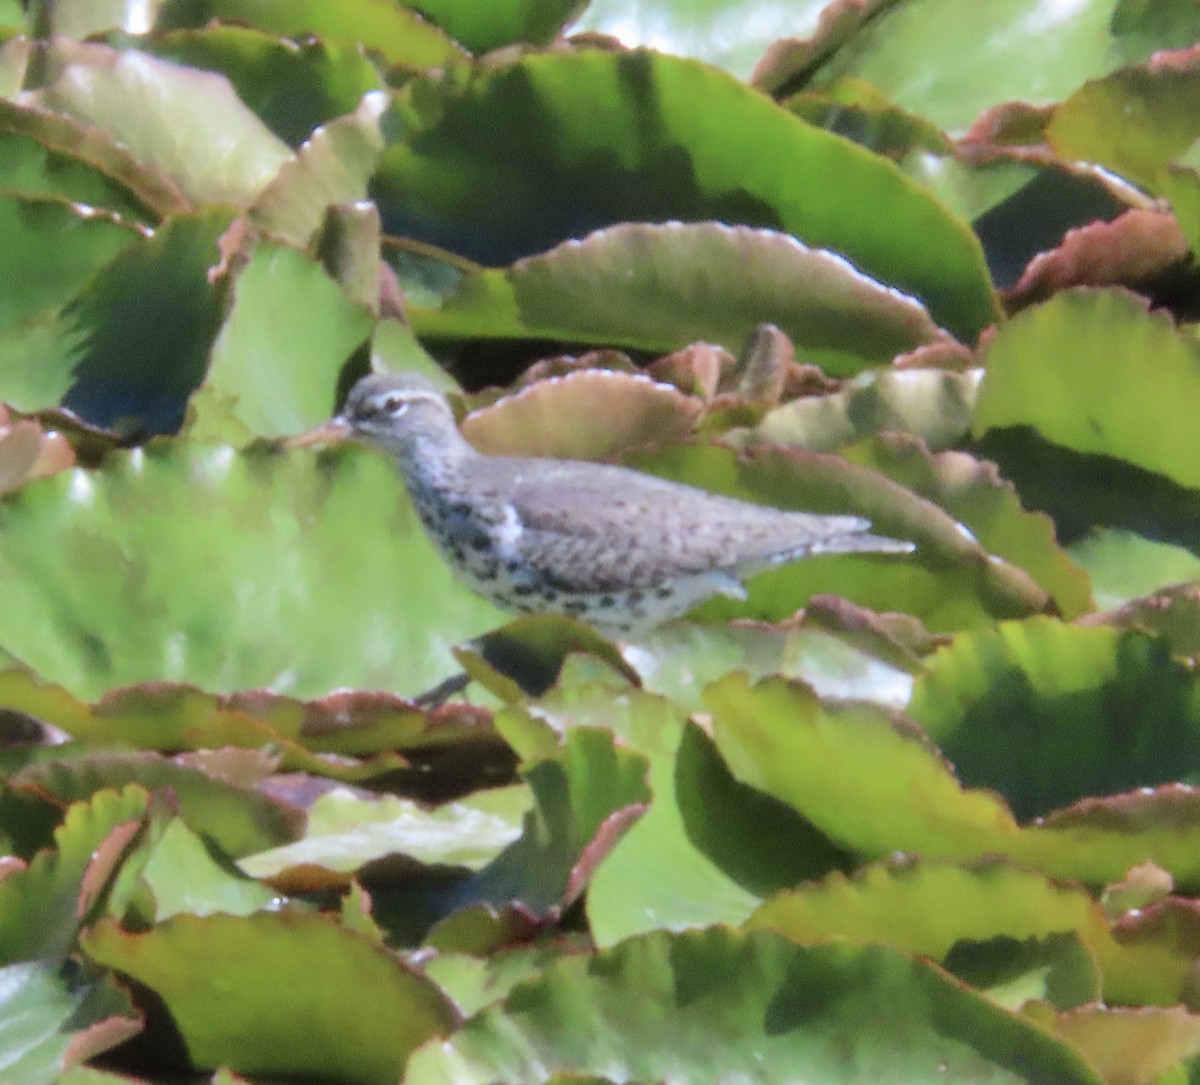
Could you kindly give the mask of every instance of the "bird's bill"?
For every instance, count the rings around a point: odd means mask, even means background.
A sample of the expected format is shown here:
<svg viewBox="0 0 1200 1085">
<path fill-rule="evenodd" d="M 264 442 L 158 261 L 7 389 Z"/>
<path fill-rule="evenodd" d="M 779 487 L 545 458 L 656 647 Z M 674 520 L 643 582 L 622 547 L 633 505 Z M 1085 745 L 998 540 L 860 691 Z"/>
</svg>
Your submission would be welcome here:
<svg viewBox="0 0 1200 1085">
<path fill-rule="evenodd" d="M 287 439 L 284 443 L 284 448 L 288 449 L 340 443 L 350 439 L 352 435 L 352 428 L 348 421 L 340 417 L 335 417 L 327 422 Z"/>
</svg>

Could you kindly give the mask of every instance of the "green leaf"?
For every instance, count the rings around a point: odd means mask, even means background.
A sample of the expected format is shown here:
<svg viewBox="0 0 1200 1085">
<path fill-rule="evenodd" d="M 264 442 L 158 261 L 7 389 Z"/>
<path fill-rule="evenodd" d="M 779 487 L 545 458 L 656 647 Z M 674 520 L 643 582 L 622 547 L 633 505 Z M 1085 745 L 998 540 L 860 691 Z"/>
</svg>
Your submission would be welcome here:
<svg viewBox="0 0 1200 1085">
<path fill-rule="evenodd" d="M 109 210 L 132 222 L 150 221 L 190 208 L 187 200 L 171 179 L 160 171 L 138 161 L 112 134 L 65 116 L 34 108 L 27 103 L 17 104 L 0 100 L 0 185 L 17 195 L 58 197 L 84 206 Z"/>
<path fill-rule="evenodd" d="M 435 27 L 424 21 L 414 10 L 382 0 L 339 0 L 334 5 L 320 0 L 294 0 L 284 5 L 258 0 L 165 0 L 159 9 L 155 27 L 160 30 L 184 27 L 203 27 L 214 21 L 247 25 L 288 38 L 316 37 L 327 43 L 341 43 L 379 53 L 389 66 L 414 71 L 439 68 L 465 58 L 461 50 Z"/>
<path fill-rule="evenodd" d="M 1150 313 L 1146 301 L 1123 290 L 1076 289 L 1060 293 L 1045 303 L 1026 310 L 1002 326 L 986 350 L 986 372 L 978 394 L 974 431 L 977 437 L 996 427 L 1032 425 L 1045 439 L 1075 451 L 1117 457 L 1191 487 L 1200 487 L 1200 431 L 1189 421 L 1200 412 L 1200 342 L 1177 329 L 1163 311 Z"/>
<path fill-rule="evenodd" d="M 714 738 L 735 778 L 789 803 L 830 839 L 867 857 L 880 858 L 896 852 L 970 859 L 993 854 L 1006 856 L 1056 878 L 1072 878 L 1092 884 L 1118 882 L 1135 863 L 1150 861 L 1171 873 L 1181 885 L 1200 884 L 1200 803 L 1190 789 L 1171 784 L 1077 803 L 1022 828 L 999 794 L 990 788 L 964 788 L 926 735 L 908 720 L 865 703 L 820 701 L 802 685 L 768 678 L 751 688 L 745 676 L 734 674 L 707 687 L 704 698 L 713 714 Z"/>
<path fill-rule="evenodd" d="M 90 275 L 140 237 L 132 227 L 98 214 L 83 214 L 79 209 L 52 199 L 23 197 L 0 193 L 0 277 L 7 285 L 0 298 L 0 329 L 45 309 L 56 308 L 69 300 L 82 286 Z"/>
<path fill-rule="evenodd" d="M 1150 63 L 1123 69 L 1083 86 L 1057 108 L 1045 132 L 1046 141 L 1061 157 L 1100 164 L 1126 179 L 1154 191 L 1161 169 L 1184 153 L 1200 135 L 1197 113 L 1200 108 L 1200 69 L 1177 63 Z"/>
<path fill-rule="evenodd" d="M 1014 100 L 1040 106 L 1061 100 L 1088 79 L 1149 57 L 1156 49 L 1188 47 L 1200 36 L 1200 18 L 1187 0 L 1169 0 L 1157 5 L 1120 5 L 1117 0 L 1085 0 L 1066 9 L 1049 0 L 997 0 L 966 6 L 951 0 L 911 0 L 907 3 L 879 5 L 883 10 L 856 13 L 861 23 L 845 42 L 833 41 L 830 58 L 824 57 L 821 44 L 801 43 L 793 56 L 782 50 L 769 71 L 759 73 L 760 80 L 773 89 L 814 73 L 817 86 L 849 74 L 873 84 L 897 104 L 928 119 L 953 134 L 961 134 L 987 108 Z M 1114 12 L 1122 6 L 1127 10 L 1119 18 Z"/>
<path fill-rule="evenodd" d="M 950 451 L 931 456 L 922 442 L 903 434 L 887 434 L 843 451 L 849 460 L 881 472 L 923 498 L 932 500 L 967 528 L 989 554 L 991 563 L 1001 559 L 1028 574 L 1052 599 L 1058 614 L 1071 619 L 1094 609 L 1089 578 L 1056 543 L 1054 523 L 1044 513 L 1024 511 L 1018 489 L 1000 475 L 994 464 L 976 459 L 965 452 Z"/>
<path fill-rule="evenodd" d="M 389 1085 L 400 1075 L 410 1052 L 422 1042 L 454 1026 L 457 1015 L 436 987 L 382 948 L 320 916 L 286 912 L 255 914 L 247 917 L 178 915 L 142 933 L 125 932 L 110 919 L 95 925 L 82 938 L 86 955 L 150 987 L 167 1006 L 194 1068 L 211 1069 L 223 1065 L 245 1073 L 323 1077 L 366 1085 Z"/>
<path fill-rule="evenodd" d="M 485 5 L 462 0 L 422 0 L 420 7 L 421 14 L 467 48 L 478 54 L 511 45 L 527 43 L 547 45 L 580 8 L 579 0 L 495 0 Z"/>
<path fill-rule="evenodd" d="M 1165 643 L 1138 631 L 1107 627 L 1079 628 L 1044 616 L 1000 624 L 995 629 L 960 635 L 950 645 L 934 653 L 915 682 L 908 713 L 937 742 L 966 786 L 993 788 L 1005 797 L 1019 818 L 1027 820 L 1091 796 L 1102 796 L 1170 782 L 1200 780 L 1200 742 L 1200 681 L 1191 668 L 1171 659 Z"/>
<path fill-rule="evenodd" d="M 1044 876 L 996 860 L 968 865 L 936 861 L 895 861 L 869 865 L 848 877 L 838 873 L 768 899 L 747 921 L 746 929 L 770 929 L 804 945 L 844 936 L 858 942 L 883 942 L 912 954 L 943 962 L 959 947 L 958 960 L 980 956 L 959 944 L 970 943 L 979 948 L 992 942 L 989 964 L 1011 970 L 1026 947 L 1057 934 L 1072 932 L 1097 956 L 1112 956 L 1118 952 L 1101 908 L 1085 890 L 1049 882 Z M 1070 969 L 1060 978 L 1077 993 L 1080 978 L 1090 981 L 1076 1002 L 1098 999 L 1093 966 L 1073 975 Z M 997 941 L 1008 942 L 1007 954 Z M 1044 990 L 1029 997 L 1046 997 Z"/>
<path fill-rule="evenodd" d="M 201 381 L 218 318 L 220 294 L 207 278 L 207 269 L 216 262 L 218 238 L 230 221 L 229 211 L 211 210 L 172 219 L 151 237 L 131 243 L 95 274 L 71 302 L 35 320 L 12 326 L 0 334 L 0 398 L 23 410 L 36 410 L 64 404 L 88 422 L 128 433 L 166 433 L 179 427 L 186 397 Z"/>
<path fill-rule="evenodd" d="M 305 877 L 313 868 L 348 876 L 369 863 L 392 856 L 406 856 L 423 863 L 480 870 L 520 836 L 522 820 L 531 805 L 529 789 L 523 785 L 483 791 L 429 810 L 421 804 L 394 796 L 362 798 L 345 789 L 335 789 L 318 798 L 310 808 L 307 830 L 302 838 L 294 843 L 243 857 L 238 866 L 253 878 L 271 878 L 275 885 L 294 876 Z"/>
<path fill-rule="evenodd" d="M 451 81 L 410 83 L 398 101 L 396 122 L 402 137 L 388 149 L 372 188 L 389 233 L 408 235 L 495 265 L 537 252 L 603 225 L 632 221 L 713 220 L 789 233 L 807 245 L 836 251 L 867 276 L 906 291 L 925 303 L 935 321 L 958 336 L 972 338 L 997 316 L 995 302 L 975 235 L 888 161 L 807 124 L 730 77 L 696 62 L 642 51 L 624 55 L 583 51 L 532 56 L 482 71 L 459 87 Z"/>
<path fill-rule="evenodd" d="M 612 35 L 628 46 L 645 46 L 664 52 L 701 59 L 745 79 L 749 77 L 763 53 L 780 38 L 804 36 L 812 31 L 827 0 L 663 0 L 651 6 L 620 0 L 591 0 L 571 30 Z"/>
<path fill-rule="evenodd" d="M 380 117 L 386 105 L 386 97 L 373 93 L 365 96 L 354 112 L 334 119 L 315 130 L 290 161 L 284 164 L 275 178 L 259 195 L 250 210 L 250 220 L 272 237 L 299 247 L 306 247 L 321 225 L 328 207 L 340 205 L 356 205 L 367 198 L 368 181 L 383 153 L 384 141 L 380 128 Z"/>
<path fill-rule="evenodd" d="M 294 148 L 308 139 L 315 128 L 356 110 L 364 94 L 384 88 L 380 73 L 355 43 L 312 40 L 290 41 L 243 26 L 210 25 L 202 29 L 171 32 L 140 41 L 140 46 L 159 58 L 195 68 L 224 73 L 241 99 L 285 142 Z"/>
<path fill-rule="evenodd" d="M 588 889 L 587 910 L 592 935 L 601 946 L 656 928 L 678 929 L 718 922 L 741 923 L 765 893 L 825 871 L 842 858 L 828 842 L 785 807 L 732 781 L 709 741 L 699 730 L 688 725 L 681 710 L 664 699 L 630 689 L 616 697 L 611 685 L 565 682 L 530 708 L 508 708 L 498 720 L 498 727 L 521 747 L 520 733 L 547 726 L 560 735 L 599 725 L 611 727 L 620 742 L 649 759 L 649 786 L 653 796 L 648 811 L 632 825 L 599 867 Z"/>
<path fill-rule="evenodd" d="M 822 605 L 836 607 L 862 615 L 865 625 L 874 613 L 856 609 L 840 597 L 821 596 L 810 599 L 802 621 L 769 626 L 749 623 L 714 625 L 681 622 L 664 625 L 641 637 L 628 657 L 636 663 L 644 689 L 667 697 L 688 711 L 702 711 L 701 691 L 707 683 L 737 669 L 756 679 L 772 674 L 803 679 L 823 696 L 857 697 L 901 709 L 909 700 L 912 673 L 920 668 L 915 656 L 888 653 L 882 647 L 855 643 L 851 637 L 824 630 L 811 621 Z"/>
<path fill-rule="evenodd" d="M 412 318 L 418 334 L 435 338 L 514 338 L 543 339 L 663 353 L 696 341 L 712 342 L 737 351 L 757 324 L 770 321 L 790 336 L 800 356 L 838 376 L 887 362 L 897 355 L 945 338 L 920 304 L 868 278 L 834 253 L 810 248 L 781 233 L 713 223 L 620 224 L 503 268 L 468 274 L 451 297 L 437 309 L 413 309 Z"/>
<path fill-rule="evenodd" d="M 887 430 L 919 435 L 934 452 L 957 445 L 969 431 L 976 392 L 983 371 L 954 372 L 937 369 L 875 369 L 863 372 L 832 395 L 799 397 L 769 411 L 755 427 L 744 431 L 734 430 L 724 436 L 723 441 L 738 447 L 761 441 L 781 444 L 817 451 L 832 451 L 861 438 Z"/>
<path fill-rule="evenodd" d="M 235 437 L 241 444 L 254 437 L 279 437 L 299 432 L 329 418 L 335 408 L 332 397 L 341 368 L 372 331 L 371 313 L 352 303 L 318 263 L 292 248 L 263 240 L 255 245 L 233 283 L 232 306 L 214 342 L 208 372 L 194 402 L 190 430 L 206 437 Z"/>
<path fill-rule="evenodd" d="M 517 902 L 536 916 L 555 915 L 581 895 L 598 863 L 608 854 L 633 822 L 642 815 L 649 800 L 646 757 L 617 745 L 611 732 L 597 728 L 577 728 L 569 732 L 560 750 L 525 765 L 521 773 L 534 794 L 535 806 L 524 818 L 522 836 L 471 880 L 462 899 L 463 903 L 481 901 L 497 905 Z"/>
<path fill-rule="evenodd" d="M 1012 847 L 1017 831 L 1016 821 L 996 794 L 963 788 L 924 734 L 906 720 L 867 703 L 822 701 L 801 684 L 768 677 L 751 688 L 744 675 L 733 674 L 706 687 L 704 699 L 713 715 L 714 741 L 736 778 L 790 804 L 833 840 L 869 857 L 883 857 L 895 852 L 968 857 Z"/>
<path fill-rule="evenodd" d="M 73 946 L 81 918 L 81 897 L 85 875 L 95 855 L 118 826 L 137 828 L 145 814 L 148 797 L 144 790 L 133 785 L 120 793 L 109 790 L 97 792 L 89 801 L 72 804 L 55 834 L 55 848 L 39 852 L 26 868 L 10 872 L 0 883 L 0 961 L 11 962 L 62 955 Z M 126 834 L 113 841 L 119 846 L 128 841 Z"/>
<path fill-rule="evenodd" d="M 59 1074 L 72 1064 L 100 1054 L 136 1034 L 141 1026 L 126 996 L 108 981 L 87 980 L 76 962 L 45 960 L 0 967 L 0 1074 L 7 1085 L 44 1085 L 61 1080 Z"/>
<path fill-rule="evenodd" d="M 1003 1011 L 931 967 L 882 946 L 839 944 L 801 947 L 766 932 L 743 934 L 720 927 L 676 935 L 659 932 L 635 938 L 591 957 L 565 958 L 511 991 L 504 1003 L 478 1013 L 448 1041 L 425 1047 L 414 1056 L 404 1081 L 409 1085 L 431 1082 L 546 1082 L 556 1070 L 582 1074 L 604 1073 L 616 1080 L 658 1081 L 670 1078 L 854 1081 L 869 1079 L 1013 1082 L 1098 1082 L 1077 1053 L 1033 1025 Z"/>
<path fill-rule="evenodd" d="M 291 156 L 291 151 L 239 99 L 225 76 L 181 66 L 135 51 L 119 53 L 104 46 L 60 41 L 53 46 L 49 61 L 55 70 L 54 80 L 31 95 L 32 102 L 109 132 L 132 151 L 137 159 L 169 174 L 191 201 L 246 207 Z"/>
<path fill-rule="evenodd" d="M 65 804 L 87 800 L 103 788 L 120 789 L 134 783 L 150 791 L 170 789 L 190 827 L 216 843 L 227 854 L 235 857 L 295 839 L 302 827 L 301 815 L 253 789 L 239 787 L 194 768 L 149 752 L 115 753 L 76 747 L 70 755 L 42 760 L 19 771 L 10 778 L 12 785 L 50 796 Z"/>
<path fill-rule="evenodd" d="M 279 898 L 274 891 L 229 869 L 224 856 L 214 857 L 201 837 L 179 818 L 170 818 L 147 848 L 138 876 L 152 894 L 154 902 L 153 920 L 160 921 L 181 913 L 193 915 L 248 915 L 278 906 Z"/>
<path fill-rule="evenodd" d="M 356 449 L 322 458 L 306 453 L 234 452 L 226 447 L 175 443 L 114 455 L 99 472 L 71 471 L 27 486 L 0 508 L 0 573 L 10 588 L 0 618 L 0 644 L 47 678 L 88 699 L 114 687 L 149 680 L 183 681 L 217 692 L 266 687 L 304 697 L 346 686 L 420 693 L 444 679 L 453 665 L 449 647 L 501 621 L 501 614 L 456 583 L 420 527 L 390 462 Z"/>
</svg>

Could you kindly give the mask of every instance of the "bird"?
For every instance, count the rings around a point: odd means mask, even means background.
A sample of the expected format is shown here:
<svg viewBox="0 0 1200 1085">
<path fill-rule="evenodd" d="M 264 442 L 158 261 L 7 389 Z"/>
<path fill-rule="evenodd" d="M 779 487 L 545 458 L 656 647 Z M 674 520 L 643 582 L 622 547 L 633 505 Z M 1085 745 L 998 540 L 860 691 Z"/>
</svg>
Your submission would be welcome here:
<svg viewBox="0 0 1200 1085">
<path fill-rule="evenodd" d="M 424 529 L 449 565 L 474 591 L 506 611 L 573 616 L 608 636 L 633 636 L 680 616 L 716 594 L 745 600 L 744 580 L 766 569 L 817 554 L 863 552 L 902 554 L 914 550 L 913 543 L 871 534 L 869 521 L 852 515 L 816 515 L 754 504 L 614 465 L 575 460 L 491 455 L 476 450 L 461 434 L 447 397 L 433 382 L 413 372 L 367 374 L 352 387 L 340 413 L 298 443 L 346 439 L 381 450 L 395 461 Z"/>
</svg>

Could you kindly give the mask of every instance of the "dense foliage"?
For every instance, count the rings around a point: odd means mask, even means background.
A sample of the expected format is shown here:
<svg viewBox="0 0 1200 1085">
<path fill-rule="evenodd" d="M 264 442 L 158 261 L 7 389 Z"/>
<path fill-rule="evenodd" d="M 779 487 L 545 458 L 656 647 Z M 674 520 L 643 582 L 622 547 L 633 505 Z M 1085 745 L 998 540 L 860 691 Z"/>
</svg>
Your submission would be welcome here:
<svg viewBox="0 0 1200 1085">
<path fill-rule="evenodd" d="M 0 534 L 0 1080 L 9 1085 L 181 1080 L 385 1083 L 821 1081 L 1185 1083 L 1200 1071 L 1200 425 L 1200 7 L 1188 0 L 599 0 L 278 0 L 0 0 Z M 605 459 L 779 507 L 859 514 L 915 554 L 824 556 L 780 568 L 635 642 L 612 643 L 567 619 L 509 619 L 459 585 L 421 532 L 390 463 L 363 448 L 288 449 L 282 439 L 322 422 L 368 368 L 452 376 L 464 434 L 484 451 Z M 421 697 L 461 672 L 470 680 L 446 701 Z"/>
</svg>

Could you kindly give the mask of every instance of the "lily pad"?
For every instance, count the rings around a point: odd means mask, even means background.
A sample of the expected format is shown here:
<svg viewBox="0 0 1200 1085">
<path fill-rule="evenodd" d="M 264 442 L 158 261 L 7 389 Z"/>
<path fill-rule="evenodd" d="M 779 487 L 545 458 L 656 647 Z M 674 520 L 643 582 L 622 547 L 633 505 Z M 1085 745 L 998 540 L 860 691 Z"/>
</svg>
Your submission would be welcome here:
<svg viewBox="0 0 1200 1085">
<path fill-rule="evenodd" d="M 102 45 L 56 42 L 48 59 L 56 75 L 48 85 L 30 94 L 31 102 L 67 115 L 83 123 L 107 130 L 134 153 L 138 160 L 168 173 L 192 201 L 246 207 L 291 156 L 291 151 L 242 103 L 224 76 L 171 63 L 137 51 L 118 52 Z"/>
<path fill-rule="evenodd" d="M 433 338 L 530 338 L 664 353 L 697 340 L 737 350 L 760 322 L 771 322 L 789 335 L 803 358 L 839 375 L 890 361 L 897 355 L 946 338 L 920 303 L 871 279 L 834 252 L 811 248 L 784 233 L 708 222 L 616 225 L 512 265 L 468 275 L 438 309 L 412 311 L 417 332 Z"/>
<path fill-rule="evenodd" d="M 390 953 L 319 915 L 262 912 L 243 917 L 178 915 L 141 933 L 126 932 L 109 919 L 89 929 L 82 940 L 85 953 L 95 962 L 109 966 L 149 987 L 167 1005 L 194 1067 L 207 1070 L 223 1064 L 248 1073 L 326 1077 L 366 1085 L 386 1085 L 399 1077 L 409 1053 L 423 1041 L 447 1031 L 457 1022 L 454 1010 L 437 988 Z"/>
<path fill-rule="evenodd" d="M 960 134 L 989 106 L 1013 100 L 1042 105 L 1058 102 L 1086 80 L 1148 57 L 1157 49 L 1185 46 L 1195 42 L 1200 28 L 1194 6 L 1177 0 L 1162 5 L 1169 13 L 1115 0 L 1091 0 L 1063 9 L 1050 0 L 999 0 L 969 9 L 950 0 L 919 0 L 898 5 L 886 4 L 829 44 L 827 52 L 819 35 L 814 43 L 801 43 L 794 56 L 778 53 L 770 72 L 759 72 L 759 78 L 773 89 L 806 75 L 818 85 L 849 74 L 874 84 L 897 104 L 930 120 L 954 134 Z M 831 30 L 842 29 L 830 19 Z"/>
<path fill-rule="evenodd" d="M 466 416 L 460 431 L 478 450 L 494 455 L 544 456 L 571 459 L 603 459 L 622 449 L 677 440 L 689 434 L 702 410 L 700 401 L 640 376 L 602 370 L 582 370 L 562 377 L 542 381 Z"/>
<path fill-rule="evenodd" d="M 1191 752 L 1200 747 L 1200 685 L 1191 669 L 1170 658 L 1165 644 L 1141 632 L 1104 627 L 1076 628 L 1041 616 L 1022 622 L 1003 623 L 992 630 L 962 636 L 933 654 L 916 680 L 909 713 L 941 747 L 966 785 L 991 787 L 1003 794 L 1019 817 L 1027 819 L 1086 798 L 1200 778 L 1200 758 Z"/>
<path fill-rule="evenodd" d="M 985 375 L 978 394 L 974 431 L 977 437 L 996 427 L 1026 425 L 1035 427 L 1044 438 L 1076 452 L 1114 456 L 1193 488 L 1200 485 L 1200 437 L 1189 421 L 1200 408 L 1200 341 L 1175 327 L 1167 314 L 1149 311 L 1145 300 L 1122 290 L 1079 289 L 1061 292 L 1045 303 L 1026 310 L 1001 327 L 987 348 Z"/>
<path fill-rule="evenodd" d="M 38 410 L 63 404 L 89 423 L 130 433 L 174 431 L 182 421 L 185 399 L 201 381 L 218 319 L 220 294 L 207 277 L 208 268 L 216 262 L 218 238 L 230 221 L 229 211 L 217 209 L 174 218 L 150 238 L 134 240 L 94 274 L 79 293 L 61 307 L 0 332 L 0 397 L 20 410 Z"/>
<path fill-rule="evenodd" d="M 714 928 L 675 935 L 658 932 L 634 938 L 592 957 L 563 959 L 512 990 L 503 1004 L 480 1011 L 448 1041 L 427 1046 L 414 1055 L 405 1078 L 407 1085 L 431 1081 L 541 1083 L 557 1070 L 581 1074 L 603 1072 L 618 1080 L 660 1081 L 670 1076 L 805 1078 L 848 1081 L 882 1078 L 1008 1082 L 1047 1080 L 1096 1083 L 1098 1079 L 1077 1054 L 1035 1026 L 992 1005 L 933 968 L 885 947 L 841 944 L 801 947 L 766 932 L 746 934 Z"/>
<path fill-rule="evenodd" d="M 229 447 L 176 443 L 115 455 L 97 474 L 74 470 L 29 485 L 0 507 L 0 569 L 11 588 L 0 624 L 0 644 L 46 677 L 89 699 L 117 686 L 149 680 L 184 681 L 215 692 L 266 687 L 294 695 L 316 695 L 344 685 L 419 694 L 444 679 L 452 667 L 451 646 L 501 622 L 502 615 L 456 582 L 421 530 L 390 462 L 359 450 L 320 459 L 310 454 L 236 453 Z"/>
<path fill-rule="evenodd" d="M 0 967 L 0 1072 L 11 1085 L 24 1085 L 63 1080 L 59 1075 L 69 1067 L 113 1048 L 140 1031 L 141 1024 L 127 998 L 109 979 L 88 980 L 76 962 L 50 959 Z"/>
</svg>

